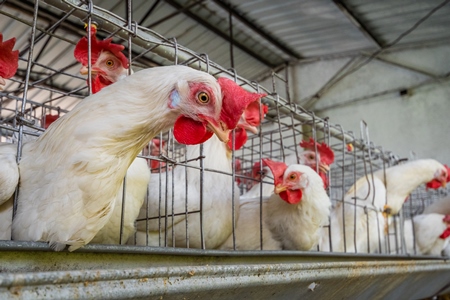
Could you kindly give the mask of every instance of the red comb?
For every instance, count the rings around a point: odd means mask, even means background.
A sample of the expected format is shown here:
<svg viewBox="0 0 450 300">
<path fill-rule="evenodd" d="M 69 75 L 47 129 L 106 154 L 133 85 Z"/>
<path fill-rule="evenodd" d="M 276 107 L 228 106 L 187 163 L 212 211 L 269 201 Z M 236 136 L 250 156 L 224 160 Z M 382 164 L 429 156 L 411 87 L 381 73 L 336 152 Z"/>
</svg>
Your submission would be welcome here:
<svg viewBox="0 0 450 300">
<path fill-rule="evenodd" d="M 266 165 L 270 168 L 273 175 L 274 180 L 274 184 L 275 186 L 283 182 L 283 179 L 284 173 L 288 166 L 283 162 L 279 162 L 264 158 L 263 160 L 262 158 L 263 165 Z"/>
<path fill-rule="evenodd" d="M 125 47 L 122 45 L 112 43 L 112 38 L 107 39 L 102 41 L 97 40 L 96 35 L 96 30 L 95 26 L 91 26 L 91 63 L 95 64 L 102 51 L 109 51 L 118 58 L 121 62 L 124 69 L 129 67 L 128 60 L 122 52 Z M 85 36 L 79 40 L 76 46 L 74 51 L 74 55 L 75 59 L 85 66 L 89 65 L 88 64 L 88 40 Z"/>
<path fill-rule="evenodd" d="M 223 77 L 218 78 L 218 82 L 221 87 L 223 100 L 222 103 L 222 107 L 220 119 L 227 125 L 228 129 L 234 129 L 237 125 L 240 118 L 249 104 L 267 95 L 265 94 L 252 93 L 247 91 L 238 85 L 230 79 Z"/>
<path fill-rule="evenodd" d="M 302 148 L 314 151 L 315 149 L 316 144 L 317 146 L 317 150 L 320 155 L 320 161 L 328 165 L 331 165 L 334 161 L 334 153 L 329 146 L 324 143 L 318 144 L 320 143 L 315 142 L 313 138 L 310 138 L 309 142 L 305 141 L 303 141 L 299 144 Z"/>
<path fill-rule="evenodd" d="M 18 62 L 19 50 L 12 51 L 15 44 L 16 39 L 12 38 L 4 42 L 3 43 L 3 36 L 0 32 L 0 77 L 7 79 L 12 77 L 16 73 L 18 66 Z"/>
</svg>

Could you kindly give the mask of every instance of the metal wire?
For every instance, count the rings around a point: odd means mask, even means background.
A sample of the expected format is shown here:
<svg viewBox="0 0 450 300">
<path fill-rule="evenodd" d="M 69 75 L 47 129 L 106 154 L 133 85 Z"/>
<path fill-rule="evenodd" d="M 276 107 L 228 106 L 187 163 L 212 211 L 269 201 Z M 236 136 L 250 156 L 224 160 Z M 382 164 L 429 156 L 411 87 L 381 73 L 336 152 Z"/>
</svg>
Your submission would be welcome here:
<svg viewBox="0 0 450 300">
<path fill-rule="evenodd" d="M 206 178 L 214 173 L 231 177 L 231 221 L 232 249 L 236 250 L 237 218 L 240 200 L 234 198 L 234 192 L 239 190 L 242 195 L 256 183 L 261 183 L 259 187 L 258 234 L 260 245 L 259 249 L 264 250 L 264 242 L 267 237 L 263 235 L 265 209 L 262 194 L 264 180 L 252 178 L 252 167 L 264 157 L 284 161 L 288 155 L 295 155 L 298 162 L 302 150 L 298 145 L 299 140 L 311 137 L 318 142 L 324 142 L 336 152 L 335 161 L 327 178 L 329 184 L 327 191 L 334 206 L 342 205 L 342 227 L 346 229 L 346 213 L 353 209 L 353 224 L 357 224 L 357 208 L 365 210 L 365 223 L 369 225 L 369 214 L 373 212 L 380 213 L 374 208 L 361 204 L 355 192 L 351 200 L 346 200 L 346 194 L 358 178 L 365 177 L 369 189 L 374 188 L 375 184 L 373 173 L 379 170 L 385 170 L 398 160 L 391 158 L 391 153 L 375 146 L 370 139 L 367 124 L 361 123 L 361 138 L 357 140 L 351 132 L 346 132 L 339 124 L 334 124 L 295 104 L 290 94 L 289 71 L 287 67 L 284 76 L 273 73 L 271 79 L 271 87 L 267 88 L 239 76 L 235 70 L 225 68 L 210 60 L 208 55 L 195 53 L 179 44 L 176 38 L 167 38 L 135 23 L 132 14 L 132 0 L 127 0 L 127 17 L 123 19 L 93 5 L 91 0 L 88 5 L 75 0 L 61 0 L 70 7 L 58 22 L 44 30 L 37 26 L 39 1 L 35 1 L 35 12 L 32 24 L 25 20 L 17 21 L 32 27 L 25 80 L 15 79 L 11 85 L 19 85 L 15 93 L 0 91 L 1 101 L 0 112 L 2 117 L 0 126 L 2 141 L 12 141 L 14 133 L 18 133 L 18 155 L 19 159 L 23 136 L 40 136 L 47 112 L 57 111 L 58 115 L 68 111 L 57 106 L 63 101 L 68 101 L 68 97 L 77 99 L 85 95 L 79 92 L 86 88 L 85 79 L 72 73 L 73 63 L 66 63 L 60 68 L 54 68 L 38 56 L 33 61 L 34 44 L 45 37 L 62 40 L 67 40 L 60 34 L 56 36 L 52 29 L 78 18 L 88 21 L 87 45 L 91 45 L 91 25 L 94 19 L 101 21 L 98 28 L 117 39 L 127 41 L 129 63 L 139 61 L 146 65 L 158 63 L 165 64 L 181 64 L 203 70 L 216 76 L 228 76 L 247 89 L 256 92 L 265 92 L 269 94 L 263 101 L 271 107 L 257 135 L 250 135 L 247 143 L 239 150 L 231 152 L 231 173 L 215 169 L 205 164 L 208 154 L 201 146 L 197 157 L 187 157 L 186 148 L 175 141 L 172 132 L 159 134 L 159 141 L 167 141 L 167 145 L 159 144 L 159 156 L 143 153 L 142 157 L 160 162 L 157 168 L 159 191 L 147 191 L 146 201 L 152 196 L 157 197 L 156 207 L 151 206 L 148 201 L 144 202 L 145 213 L 136 220 L 136 224 L 142 224 L 146 233 L 150 232 L 156 223 L 159 247 L 192 247 L 194 243 L 192 233 L 195 229 L 191 216 L 199 216 L 200 249 L 208 249 L 208 243 L 206 209 Z M 420 213 L 426 205 L 446 195 L 420 188 L 411 195 L 409 205 L 404 205 L 401 215 L 393 217 L 394 229 L 385 237 L 378 222 L 378 236 L 371 236 L 367 227 L 367 252 L 383 254 L 419 255 L 416 248 L 414 231 L 414 253 L 408 253 L 404 235 L 403 222 Z M 127 197 L 126 178 L 123 184 L 119 244 L 125 243 L 123 230 L 128 206 Z M 355 227 L 351 236 L 342 235 L 343 252 L 348 252 L 350 243 L 354 244 L 353 254 L 363 254 L 362 249 L 357 249 L 357 232 Z M 68 87 L 70 92 L 54 86 L 48 87 L 43 84 L 60 76 L 78 82 Z M 338 250 L 334 248 L 335 231 L 329 218 L 329 224 L 324 227 L 328 240 L 328 246 L 331 252 Z M 175 209 L 178 199 L 175 193 L 177 186 L 184 184 L 185 202 L 181 210 Z M 198 177 L 199 199 L 193 199 L 189 197 L 194 187 L 188 177 L 195 173 Z M 45 92 L 50 96 L 41 102 L 35 101 L 28 91 L 32 88 L 40 93 Z M 185 237 L 185 243 L 181 243 L 176 239 L 178 219 L 183 219 L 182 227 Z M 183 182 L 175 182 L 175 168 L 182 169 L 184 175 Z M 369 190 L 367 196 L 372 196 L 371 202 L 374 206 L 375 194 Z M 147 246 L 153 243 L 146 234 L 144 239 Z M 237 170 L 236 159 L 241 159 L 241 170 Z M 370 249 L 374 238 L 377 242 L 377 249 Z M 88 50 L 88 68 L 91 68 L 91 54 Z M 346 150 L 349 142 L 355 147 L 353 151 Z M 318 146 L 314 145 L 314 153 L 319 156 Z M 40 69 L 38 73 L 31 72 L 33 66 Z M 34 125 L 24 123 L 30 120 L 38 121 Z M 391 243 L 389 235 L 393 235 L 396 243 Z M 315 168 L 319 171 L 319 161 L 316 159 Z M 92 83 L 92 77 L 89 72 L 88 82 Z M 36 30 L 41 31 L 40 35 L 36 37 Z M 37 74 L 39 78 L 29 80 Z M 135 244 L 138 237 L 132 237 Z M 264 169 L 260 163 L 260 173 Z M 129 249 L 124 247 L 113 250 Z M 87 94 L 91 94 L 90 85 Z M 236 138 L 233 133 L 233 145 Z M 199 207 L 193 207 L 198 201 Z"/>
</svg>

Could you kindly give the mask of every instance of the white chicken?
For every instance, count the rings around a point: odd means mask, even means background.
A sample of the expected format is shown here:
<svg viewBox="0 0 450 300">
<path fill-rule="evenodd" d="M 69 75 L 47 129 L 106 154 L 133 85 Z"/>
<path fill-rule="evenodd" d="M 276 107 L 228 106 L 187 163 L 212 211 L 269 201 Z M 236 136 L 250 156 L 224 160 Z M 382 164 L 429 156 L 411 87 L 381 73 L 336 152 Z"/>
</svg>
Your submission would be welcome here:
<svg viewBox="0 0 450 300">
<path fill-rule="evenodd" d="M 436 179 L 445 186 L 447 175 L 447 169 L 434 159 L 422 159 L 395 166 L 386 169 L 385 174 L 383 170 L 379 170 L 370 175 L 361 177 L 349 190 L 344 197 L 344 201 L 337 204 L 331 214 L 331 222 L 330 226 L 332 242 L 332 250 L 339 252 L 353 252 L 364 253 L 383 252 L 386 231 L 388 226 L 387 216 L 397 214 L 400 210 L 405 200 L 414 189 L 421 185 Z M 321 245 L 322 251 L 329 251 L 329 240 L 325 237 L 329 234 L 325 231 Z"/>
<path fill-rule="evenodd" d="M 431 213 L 429 214 L 425 214 L 417 215 L 410 219 L 404 221 L 404 241 L 406 248 L 406 252 L 410 254 L 425 255 L 431 255 L 440 256 L 443 250 L 449 245 L 450 227 L 450 216 L 441 214 Z M 397 250 L 394 245 L 401 248 L 402 242 L 399 235 L 390 235 L 389 237 L 392 253 L 397 253 Z M 397 236 L 397 244 L 395 239 Z"/>
<path fill-rule="evenodd" d="M 239 198 L 239 190 L 236 183 L 232 181 L 231 148 L 231 144 L 225 145 L 213 136 L 211 139 L 203 143 L 203 167 L 205 171 L 203 178 L 203 190 L 201 185 L 200 161 L 195 159 L 201 155 L 199 145 L 187 147 L 185 157 L 190 167 L 186 168 L 179 166 L 164 174 L 151 174 L 148 201 L 142 208 L 139 216 L 138 229 L 136 236 L 137 245 L 166 246 L 200 248 L 204 247 L 208 249 L 216 248 L 226 239 L 232 230 L 233 200 L 236 204 L 235 218 L 238 218 L 239 212 L 237 203 Z M 256 119 L 249 116 L 259 115 L 259 105 L 257 100 L 264 95 L 248 93 L 248 97 L 253 98 L 253 102 L 248 106 L 238 124 L 238 129 L 235 134 L 235 149 L 241 147 L 247 139 L 245 129 L 257 132 L 256 126 L 260 123 L 259 117 Z M 147 221 L 144 218 L 148 215 L 151 219 Z M 203 238 L 200 230 L 203 225 Z M 172 213 L 176 216 L 172 219 Z M 234 194 L 231 192 L 234 187 Z"/>
<path fill-rule="evenodd" d="M 142 148 L 157 134 L 175 125 L 174 134 L 182 137 L 185 144 L 194 144 L 207 139 L 215 132 L 223 141 L 228 140 L 229 130 L 237 124 L 237 117 L 233 113 L 240 115 L 248 103 L 242 103 L 242 99 L 235 101 L 237 90 L 223 84 L 210 75 L 184 66 L 170 66 L 142 70 L 86 98 L 71 111 L 53 123 L 44 134 L 35 141 L 24 145 L 22 159 L 19 166 L 20 178 L 20 185 L 17 212 L 12 225 L 12 239 L 17 240 L 48 241 L 53 250 L 61 250 L 69 244 L 69 251 L 76 250 L 89 242 L 108 221 L 114 208 L 115 200 L 128 167 Z M 221 110 L 223 97 L 224 104 L 228 100 L 230 106 L 235 105 L 238 109 L 232 112 Z"/>
<path fill-rule="evenodd" d="M 11 229 L 13 198 L 12 198 L 19 181 L 19 170 L 16 160 L 17 146 L 9 143 L 0 143 L 0 240 L 11 240 Z M 17 72 L 18 65 L 19 50 L 13 50 L 16 39 L 12 38 L 3 42 L 3 36 L 0 32 L 0 91 L 3 90 L 6 83 L 5 79 L 11 78 Z"/>
<path fill-rule="evenodd" d="M 329 170 L 331 165 L 334 161 L 334 153 L 329 146 L 324 143 L 320 144 L 315 142 L 311 137 L 309 142 L 303 141 L 299 145 L 306 150 L 301 152 L 300 152 L 298 156 L 294 153 L 285 156 L 285 163 L 289 165 L 292 164 L 299 164 L 306 165 L 315 170 L 317 165 L 319 166 L 319 173 L 324 183 L 325 187 L 328 186 L 328 180 L 326 174 Z M 262 178 L 266 178 L 262 184 L 262 193 L 263 197 L 269 197 L 273 191 L 272 183 L 273 185 L 273 177 L 269 168 L 264 165 L 261 172 L 260 162 L 256 162 L 252 169 L 252 176 L 256 181 L 260 181 Z M 241 196 L 241 199 L 253 198 L 260 197 L 261 183 L 258 183 L 253 185 L 251 189 Z M 315 144 L 317 148 L 317 156 L 315 150 Z"/>
<path fill-rule="evenodd" d="M 135 158 L 127 171 L 125 183 L 125 196 L 123 193 L 123 182 L 121 188 L 116 196 L 114 208 L 110 218 L 105 225 L 96 235 L 91 241 L 91 243 L 107 244 L 125 244 L 130 236 L 135 232 L 135 227 L 134 223 L 146 196 L 150 175 L 146 160 L 142 158 Z M 97 40 L 96 35 L 96 26 L 91 26 L 91 49 L 88 48 L 88 42 L 86 37 L 81 38 L 77 44 L 74 51 L 74 57 L 83 65 L 79 72 L 83 75 L 87 75 L 89 71 L 88 64 L 88 53 L 90 49 L 91 56 L 92 92 L 96 93 L 105 87 L 110 85 L 128 76 L 128 71 L 129 65 L 128 60 L 122 52 L 124 48 L 122 45 L 113 44 L 110 39 L 102 41 Z M 50 118 L 51 123 L 58 118 Z M 126 201 L 124 210 L 121 209 Z M 48 116 L 46 116 L 46 126 Z"/>
<path fill-rule="evenodd" d="M 295 164 L 288 166 L 284 163 L 263 159 L 263 163 L 269 167 L 274 175 L 274 191 L 270 197 L 262 199 L 262 231 L 263 238 L 262 249 L 269 250 L 285 249 L 290 250 L 312 250 L 319 241 L 321 227 L 327 223 L 330 211 L 331 202 L 324 188 L 322 178 L 313 169 L 308 166 Z M 241 214 L 236 227 L 235 244 L 237 250 L 255 250 L 261 248 L 260 238 L 260 198 L 243 199 Z M 231 234 L 220 249 L 233 249 L 233 236 Z"/>
</svg>

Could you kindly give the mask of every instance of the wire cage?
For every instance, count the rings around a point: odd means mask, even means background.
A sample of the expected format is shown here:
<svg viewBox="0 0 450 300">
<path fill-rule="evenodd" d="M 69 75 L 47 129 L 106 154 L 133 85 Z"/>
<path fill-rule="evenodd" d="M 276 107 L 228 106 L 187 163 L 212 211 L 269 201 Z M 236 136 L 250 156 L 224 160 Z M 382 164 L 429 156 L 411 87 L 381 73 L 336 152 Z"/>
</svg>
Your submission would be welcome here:
<svg viewBox="0 0 450 300">
<path fill-rule="evenodd" d="M 121 251 L 121 244 L 208 249 L 217 249 L 226 237 L 211 243 L 215 234 L 209 230 L 216 221 L 231 224 L 231 230 L 227 235 L 235 235 L 235 225 L 239 216 L 239 196 L 250 190 L 255 184 L 263 183 L 265 179 L 256 179 L 251 175 L 255 164 L 265 158 L 282 161 L 289 155 L 298 155 L 302 150 L 298 143 L 312 138 L 319 143 L 325 143 L 334 151 L 335 159 L 327 176 L 329 184 L 326 190 L 334 206 L 344 202 L 344 197 L 357 179 L 366 176 L 370 179 L 372 173 L 404 162 L 399 157 L 377 145 L 370 138 L 367 124 L 361 122 L 361 132 L 357 134 L 350 132 L 325 118 L 321 118 L 297 105 L 289 94 L 289 79 L 284 75 L 274 73 L 266 79 L 266 85 L 251 81 L 238 75 L 234 69 L 227 69 L 211 60 L 207 54 L 199 54 L 182 46 L 173 38 L 167 38 L 135 22 L 129 14 L 125 19 L 94 5 L 91 1 L 66 0 L 35 1 L 34 6 L 27 2 L 4 1 L 0 7 L 3 22 L 7 22 L 9 29 L 4 32 L 4 36 L 23 34 L 14 47 L 20 51 L 19 69 L 15 77 L 11 78 L 4 90 L 0 92 L 1 142 L 17 143 L 19 160 L 22 144 L 36 139 L 45 129 L 50 121 L 64 115 L 90 93 L 85 77 L 78 74 L 79 65 L 71 55 L 76 41 L 87 34 L 82 24 L 98 24 L 98 37 L 103 39 L 112 37 L 114 42 L 125 45 L 127 55 L 134 70 L 161 65 L 179 64 L 202 70 L 217 77 L 224 76 L 233 79 L 248 91 L 268 93 L 261 101 L 270 108 L 257 133 L 249 136 L 247 141 L 241 149 L 229 153 L 229 165 L 219 169 L 211 157 L 217 153 L 205 146 L 186 146 L 178 144 L 171 131 L 162 133 L 150 142 L 139 156 L 151 170 L 151 182 L 153 189 L 146 189 L 140 214 L 128 221 L 125 215 L 129 206 L 127 200 L 129 179 L 125 179 L 121 202 L 117 206 L 120 210 L 120 228 L 111 229 L 112 238 L 106 243 L 118 244 L 114 251 Z M 448 190 L 427 190 L 422 186 L 411 194 L 398 215 L 391 217 L 393 226 L 385 231 L 379 229 L 375 249 L 344 251 L 342 252 L 414 255 L 402 243 L 401 239 L 405 234 L 402 223 L 421 213 L 425 207 L 447 195 Z M 328 240 L 310 250 L 334 252 L 332 223 L 331 218 L 321 233 Z M 226 205 L 219 204 L 219 199 L 212 199 L 208 184 L 212 181 L 222 188 L 224 197 L 228 197 Z M 55 57 L 51 47 L 58 47 L 60 54 Z M 395 237 L 393 242 L 384 235 Z M 354 205 L 350 200 L 344 207 Z M 363 207 L 367 214 L 371 207 Z M 23 9 L 24 13 L 17 13 L 18 8 Z M 134 226 L 138 227 L 138 233 L 134 233 Z M 261 232 L 254 232 L 255 236 L 260 236 Z M 145 233 L 139 237 L 139 230 Z M 153 235 L 145 234 L 151 230 Z"/>
</svg>

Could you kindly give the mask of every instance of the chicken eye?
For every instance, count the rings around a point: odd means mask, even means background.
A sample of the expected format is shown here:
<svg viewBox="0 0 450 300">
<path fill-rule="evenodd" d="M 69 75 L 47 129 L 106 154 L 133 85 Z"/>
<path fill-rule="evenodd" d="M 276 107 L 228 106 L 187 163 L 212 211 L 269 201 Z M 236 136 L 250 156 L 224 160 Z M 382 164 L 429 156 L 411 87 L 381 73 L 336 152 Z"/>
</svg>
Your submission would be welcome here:
<svg viewBox="0 0 450 300">
<path fill-rule="evenodd" d="M 297 175 L 294 173 L 293 173 L 289 175 L 289 180 L 293 180 L 292 181 L 297 179 Z"/>
<path fill-rule="evenodd" d="M 114 65 L 114 61 L 112 60 L 107 60 L 106 62 L 106 66 L 111 67 L 115 66 Z"/>
<path fill-rule="evenodd" d="M 199 93 L 198 93 L 197 97 L 198 101 L 204 104 L 208 103 L 209 101 L 209 95 L 205 92 L 201 92 Z"/>
<path fill-rule="evenodd" d="M 309 157 L 309 159 L 313 160 L 315 158 L 314 155 L 311 154 Z"/>
</svg>

